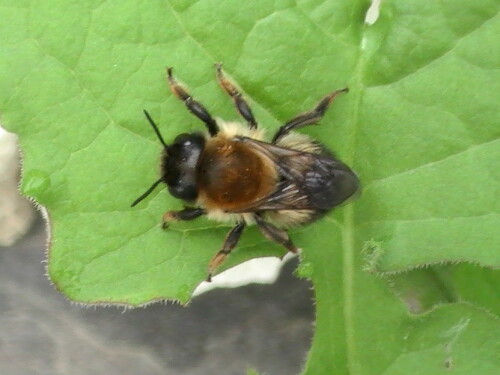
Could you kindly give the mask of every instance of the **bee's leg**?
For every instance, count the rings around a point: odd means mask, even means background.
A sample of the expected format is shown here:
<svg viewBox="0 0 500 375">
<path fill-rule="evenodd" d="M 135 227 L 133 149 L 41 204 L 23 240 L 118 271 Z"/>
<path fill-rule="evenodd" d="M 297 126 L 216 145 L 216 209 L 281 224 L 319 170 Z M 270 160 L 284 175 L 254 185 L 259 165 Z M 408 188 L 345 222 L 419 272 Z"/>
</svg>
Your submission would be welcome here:
<svg viewBox="0 0 500 375">
<path fill-rule="evenodd" d="M 247 122 L 250 128 L 257 128 L 257 123 L 251 110 L 248 104 L 239 91 L 225 76 L 222 71 L 222 64 L 217 62 L 216 67 L 216 73 L 217 79 L 220 85 L 227 94 L 231 96 L 237 109 L 239 113 Z"/>
<path fill-rule="evenodd" d="M 292 130 L 304 127 L 305 126 L 316 123 L 321 119 L 326 112 L 329 106 L 336 96 L 341 93 L 345 93 L 349 92 L 347 86 L 346 88 L 339 90 L 334 91 L 323 98 L 313 110 L 304 113 L 297 116 L 289 121 L 284 125 L 280 127 L 280 128 L 273 138 L 272 143 L 275 144 L 283 137 L 287 134 Z"/>
<path fill-rule="evenodd" d="M 290 238 L 288 234 L 284 229 L 280 229 L 269 223 L 263 220 L 259 215 L 255 215 L 256 224 L 259 228 L 261 232 L 266 238 L 279 244 L 284 247 L 289 251 L 296 254 L 299 250 L 293 243 Z"/>
<path fill-rule="evenodd" d="M 210 282 L 213 275 L 218 267 L 223 263 L 226 258 L 236 246 L 246 225 L 246 222 L 241 222 L 231 229 L 231 230 L 226 237 L 225 241 L 221 250 L 213 257 L 209 263 L 207 280 L 206 281 Z"/>
<path fill-rule="evenodd" d="M 189 221 L 197 218 L 207 213 L 203 208 L 190 207 L 186 207 L 182 210 L 176 211 L 167 211 L 163 216 L 162 224 L 162 228 L 165 229 L 169 227 L 169 222 L 176 221 Z"/>
<path fill-rule="evenodd" d="M 169 86 L 171 90 L 174 94 L 176 96 L 184 102 L 189 111 L 205 123 L 211 136 L 215 136 L 219 130 L 218 126 L 216 122 L 211 116 L 203 105 L 197 101 L 192 98 L 185 88 L 181 86 L 173 76 L 172 71 L 173 68 L 169 67 L 167 70 L 167 78 Z"/>
</svg>

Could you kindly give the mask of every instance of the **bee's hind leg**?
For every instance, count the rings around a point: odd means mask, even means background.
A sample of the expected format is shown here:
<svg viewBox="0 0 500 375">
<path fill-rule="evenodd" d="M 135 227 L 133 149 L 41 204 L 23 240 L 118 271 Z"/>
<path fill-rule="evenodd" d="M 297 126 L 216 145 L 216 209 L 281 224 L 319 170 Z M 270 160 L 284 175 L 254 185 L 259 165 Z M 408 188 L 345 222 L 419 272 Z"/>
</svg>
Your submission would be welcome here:
<svg viewBox="0 0 500 375">
<path fill-rule="evenodd" d="M 207 280 L 206 281 L 210 282 L 213 275 L 218 267 L 223 263 L 226 258 L 236 246 L 246 225 L 246 222 L 241 222 L 231 229 L 231 230 L 226 237 L 225 241 L 221 250 L 213 257 L 209 263 Z"/>
<path fill-rule="evenodd" d="M 299 115 L 292 119 L 282 126 L 280 128 L 273 138 L 272 143 L 275 144 L 292 130 L 316 123 L 321 119 L 326 112 L 329 106 L 336 96 L 341 93 L 345 93 L 349 92 L 347 86 L 346 88 L 339 90 L 334 91 L 323 98 L 313 110 L 304 113 Z"/>
<path fill-rule="evenodd" d="M 182 210 L 176 211 L 167 211 L 163 216 L 162 224 L 162 228 L 165 229 L 169 227 L 169 222 L 176 221 L 188 221 L 193 220 L 207 213 L 204 209 L 195 207 L 186 207 Z"/>
<path fill-rule="evenodd" d="M 225 76 L 222 71 L 222 64 L 220 63 L 215 64 L 216 68 L 216 76 L 218 81 L 220 85 L 223 89 L 233 100 L 236 107 L 239 113 L 247 122 L 250 128 L 257 128 L 257 123 L 251 110 L 247 102 L 239 91 Z"/>
<path fill-rule="evenodd" d="M 263 235 L 268 239 L 279 244 L 284 247 L 289 251 L 293 253 L 298 253 L 299 249 L 294 245 L 286 231 L 278 228 L 262 219 L 259 215 L 255 215 L 256 223 L 260 230 Z"/>
</svg>

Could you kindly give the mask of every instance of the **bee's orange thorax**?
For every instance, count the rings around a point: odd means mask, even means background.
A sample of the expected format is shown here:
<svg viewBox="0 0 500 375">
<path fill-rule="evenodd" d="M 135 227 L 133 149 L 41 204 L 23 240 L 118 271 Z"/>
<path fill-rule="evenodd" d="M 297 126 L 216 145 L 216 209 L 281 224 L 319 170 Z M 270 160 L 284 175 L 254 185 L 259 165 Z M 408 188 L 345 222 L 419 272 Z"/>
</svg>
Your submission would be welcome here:
<svg viewBox="0 0 500 375">
<path fill-rule="evenodd" d="M 277 172 L 273 164 L 264 156 L 255 151 L 245 144 L 232 140 L 216 138 L 208 141 L 198 164 L 197 179 L 201 199 L 207 208 L 215 207 L 227 211 L 249 206 L 253 202 L 257 201 L 269 195 L 276 189 L 277 181 Z"/>
</svg>

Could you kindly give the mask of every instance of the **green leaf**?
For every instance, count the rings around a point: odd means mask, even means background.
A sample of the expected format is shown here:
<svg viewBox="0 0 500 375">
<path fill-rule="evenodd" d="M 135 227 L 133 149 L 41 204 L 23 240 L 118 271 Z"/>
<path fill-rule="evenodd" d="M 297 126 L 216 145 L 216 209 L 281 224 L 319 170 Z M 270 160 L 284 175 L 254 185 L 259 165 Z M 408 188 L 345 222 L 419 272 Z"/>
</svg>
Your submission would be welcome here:
<svg viewBox="0 0 500 375">
<path fill-rule="evenodd" d="M 451 268 L 448 277 L 453 283 L 456 289 L 457 299 L 463 300 L 490 311 L 498 316 L 500 313 L 500 306 L 498 298 L 500 294 L 500 272 L 497 270 L 485 269 L 469 264 L 460 264 Z"/>
<path fill-rule="evenodd" d="M 320 125 L 302 131 L 322 140 L 359 173 L 364 188 L 361 198 L 311 226 L 292 232 L 293 240 L 304 249 L 299 273 L 313 281 L 317 300 L 316 333 L 304 374 L 441 374 L 453 369 L 457 373 L 496 374 L 494 334 L 498 335 L 498 323 L 483 310 L 454 302 L 420 316 L 409 315 L 406 306 L 418 282 L 418 313 L 439 303 L 462 299 L 495 312 L 494 284 L 481 294 L 466 286 L 472 275 L 464 270 L 454 272 L 440 288 L 432 273 L 400 273 L 429 264 L 466 261 L 489 267 L 498 267 L 499 149 L 500 42 L 499 1 L 445 0 L 436 3 L 411 0 L 385 1 L 378 21 L 370 28 L 362 23 L 369 3 L 365 0 L 248 2 L 230 1 L 63 1 L 13 2 L 2 0 L 0 34 L 0 103 L 2 124 L 19 135 L 24 157 L 22 191 L 47 208 L 50 221 L 49 273 L 57 288 L 76 302 L 141 304 L 165 298 L 187 302 L 197 284 L 205 278 L 207 262 L 219 248 L 229 227 L 204 220 L 174 225 L 165 233 L 158 226 L 163 211 L 180 208 L 182 204 L 160 190 L 132 210 L 129 204 L 156 180 L 160 147 L 141 112 L 149 110 L 168 142 L 179 133 L 203 128 L 166 89 L 164 66 L 174 66 L 178 75 L 213 114 L 229 120 L 238 118 L 228 98 L 215 84 L 212 63 L 222 61 L 229 76 L 242 87 L 260 123 L 271 132 L 289 118 L 312 107 L 324 93 L 349 85 L 350 93 L 337 100 Z M 267 242 L 251 227 L 227 267 L 257 256 L 282 255 L 283 250 Z"/>
<path fill-rule="evenodd" d="M 400 354 L 382 374 L 388 375 L 421 374 L 448 374 L 452 372 L 456 374 L 497 374 L 500 364 L 498 353 L 500 347 L 498 340 L 498 330 L 491 330 L 492 326 L 498 324 L 494 317 L 485 316 L 485 314 L 466 305 L 456 305 L 454 306 L 445 306 L 430 314 L 425 315 L 417 319 L 410 327 L 404 341 Z"/>
</svg>

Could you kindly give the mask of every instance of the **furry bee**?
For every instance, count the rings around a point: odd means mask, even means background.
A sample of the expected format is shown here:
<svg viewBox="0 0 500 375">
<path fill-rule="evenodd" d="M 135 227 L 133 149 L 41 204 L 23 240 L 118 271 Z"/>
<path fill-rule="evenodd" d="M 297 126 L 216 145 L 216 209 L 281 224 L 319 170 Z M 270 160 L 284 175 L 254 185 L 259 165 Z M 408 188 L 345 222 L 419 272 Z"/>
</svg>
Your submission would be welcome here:
<svg viewBox="0 0 500 375">
<path fill-rule="evenodd" d="M 222 247 L 209 262 L 207 282 L 236 246 L 246 226 L 255 224 L 266 238 L 279 244 L 291 252 L 299 252 L 287 233 L 288 228 L 309 224 L 321 217 L 356 193 L 359 188 L 359 178 L 350 168 L 339 160 L 323 145 L 307 136 L 292 131 L 318 122 L 323 116 L 331 103 L 339 94 L 349 92 L 346 88 L 329 93 L 311 110 L 295 117 L 280 127 L 269 142 L 264 140 L 264 133 L 259 127 L 250 107 L 236 86 L 224 75 L 220 64 L 216 64 L 216 77 L 223 90 L 231 97 L 237 110 L 247 125 L 213 118 L 202 104 L 194 99 L 174 77 L 171 68 L 167 68 L 167 80 L 172 93 L 183 102 L 191 113 L 205 123 L 208 133 L 184 133 L 177 136 L 170 145 L 165 142 L 157 126 L 147 111 L 143 111 L 164 148 L 161 158 L 161 177 L 142 195 L 133 202 L 132 207 L 144 199 L 162 182 L 166 184 L 171 195 L 186 202 L 190 206 L 178 211 L 167 211 L 163 217 L 163 228 L 168 227 L 168 222 L 193 220 L 203 215 L 216 221 L 233 223 L 234 227 L 228 233 Z"/>
</svg>

